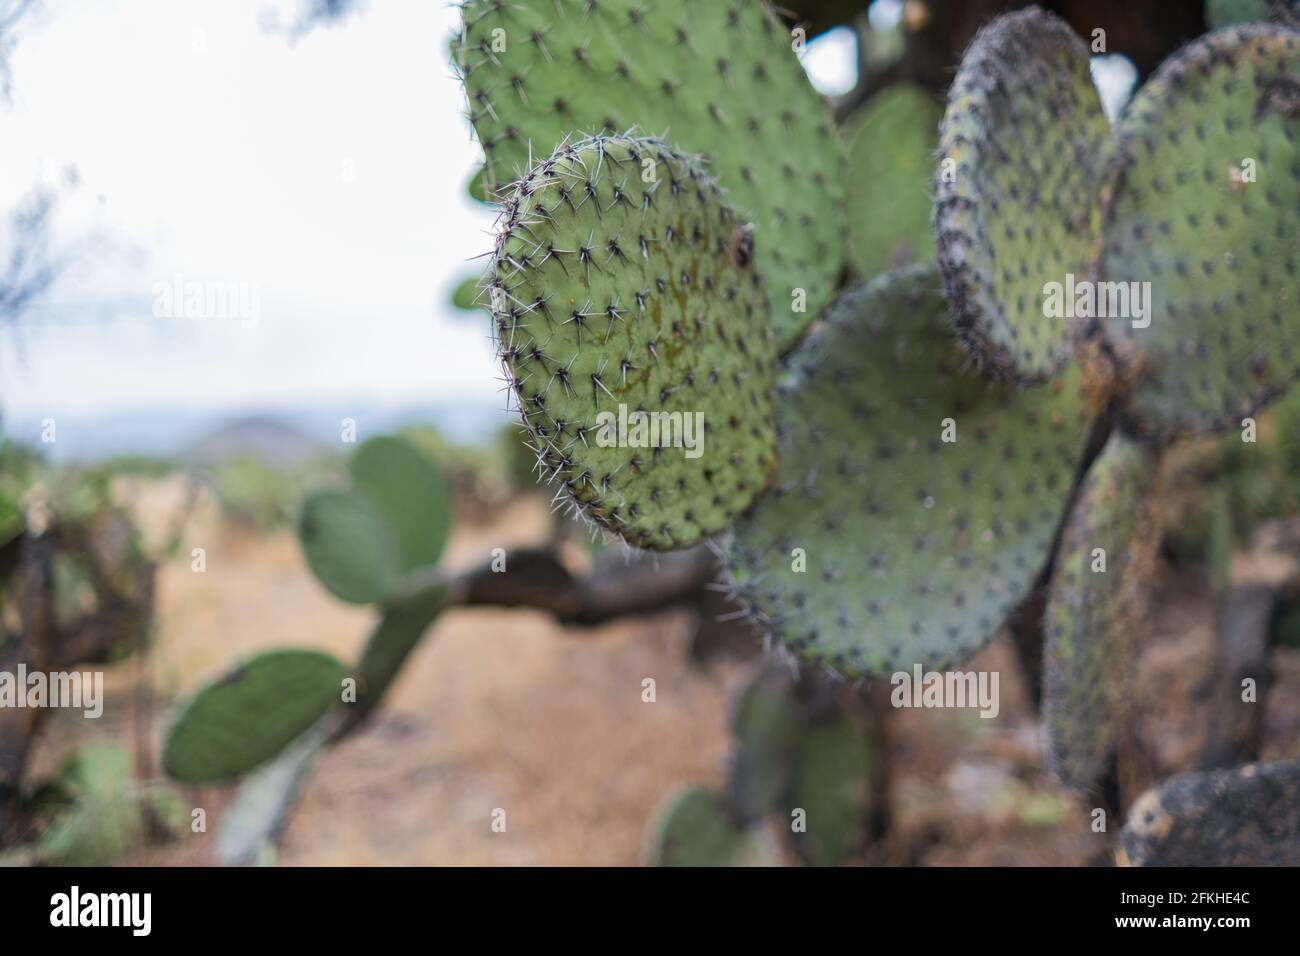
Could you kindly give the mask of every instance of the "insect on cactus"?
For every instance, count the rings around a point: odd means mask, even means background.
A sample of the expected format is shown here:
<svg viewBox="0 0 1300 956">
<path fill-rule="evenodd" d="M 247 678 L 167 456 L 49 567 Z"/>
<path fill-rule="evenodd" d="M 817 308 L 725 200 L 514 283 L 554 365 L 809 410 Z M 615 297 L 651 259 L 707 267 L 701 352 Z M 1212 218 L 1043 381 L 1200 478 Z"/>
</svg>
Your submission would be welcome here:
<svg viewBox="0 0 1300 956">
<path fill-rule="evenodd" d="M 845 160 L 896 146 L 908 157 L 930 139 L 924 126 L 914 135 L 886 101 L 849 126 L 849 154 L 771 11 L 752 3 L 693 5 L 667 0 L 565 0 L 544 4 L 468 0 L 454 54 L 485 160 L 484 185 L 501 203 L 497 242 L 483 288 L 504 367 L 544 474 L 579 512 L 639 547 L 665 551 L 713 539 L 725 557 L 734 596 L 757 624 L 794 654 L 854 677 L 960 664 L 989 642 L 1030 591 L 1047 584 L 1045 691 L 1052 760 L 1064 782 L 1087 790 L 1106 772 L 1120 737 L 1122 680 L 1139 634 L 1153 468 L 1163 447 L 1185 436 L 1224 432 L 1286 390 L 1300 371 L 1296 335 L 1300 314 L 1300 36 L 1284 22 L 1235 25 L 1196 40 L 1163 64 L 1112 128 L 1091 78 L 1089 49 L 1063 21 L 1035 7 L 1002 16 L 979 31 L 951 83 L 933 158 L 933 228 L 915 227 L 903 250 L 877 237 L 870 188 Z M 703 414 L 704 453 L 597 440 L 620 405 L 639 413 Z M 716 798 L 690 794 L 679 802 L 681 826 L 722 825 Z M 916 265 L 836 290 L 846 262 L 860 276 L 910 258 Z M 1110 555 L 1103 573 L 1092 566 L 1098 548 Z"/>
</svg>

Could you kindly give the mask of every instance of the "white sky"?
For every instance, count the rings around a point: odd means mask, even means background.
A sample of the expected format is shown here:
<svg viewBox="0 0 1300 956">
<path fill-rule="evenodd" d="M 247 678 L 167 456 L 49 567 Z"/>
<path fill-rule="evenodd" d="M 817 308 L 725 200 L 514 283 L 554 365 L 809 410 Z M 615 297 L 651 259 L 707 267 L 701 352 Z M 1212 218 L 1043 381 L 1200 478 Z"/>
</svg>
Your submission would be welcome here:
<svg viewBox="0 0 1300 956">
<path fill-rule="evenodd" d="M 445 302 L 454 282 L 479 267 L 466 260 L 490 247 L 491 212 L 467 199 L 463 190 L 479 153 L 460 114 L 460 92 L 447 64 L 447 40 L 457 12 L 429 0 L 374 0 L 341 28 L 314 30 L 295 46 L 259 28 L 259 0 L 194 3 L 171 0 L 46 0 L 47 17 L 21 35 L 14 59 L 15 105 L 0 111 L 0 209 L 7 209 L 37 182 L 56 183 L 64 166 L 75 163 L 83 182 L 67 202 L 63 236 L 94 234 L 101 240 L 40 316 L 17 336 L 0 332 L 0 407 L 12 418 L 171 409 L 252 409 L 346 397 L 392 404 L 446 400 L 494 401 L 498 384 L 484 317 L 455 314 Z M 189 280 L 249 283 L 261 291 L 261 321 L 254 329 L 223 319 L 159 319 L 152 317 L 152 286 L 179 273 Z"/>
<path fill-rule="evenodd" d="M 451 287 L 483 265 L 469 260 L 490 248 L 491 211 L 468 200 L 464 187 L 481 155 L 461 114 L 461 93 L 448 64 L 448 40 L 459 12 L 434 0 L 373 0 L 339 28 L 314 30 L 294 45 L 258 25 L 266 0 L 43 0 L 43 14 L 18 34 L 12 107 L 0 106 L 0 210 L 8 210 L 37 184 L 57 185 L 66 166 L 75 165 L 82 182 L 64 201 L 58 236 L 83 241 L 79 266 L 21 330 L 0 330 L 0 410 L 7 421 L 70 420 L 85 427 L 108 416 L 236 412 L 352 402 L 388 407 L 463 402 L 480 406 L 503 404 L 485 316 L 457 313 L 448 304 Z M 235 318 L 154 318 L 153 287 L 180 275 L 184 280 L 246 284 L 260 295 L 260 322 L 248 329 Z M 804 63 L 822 89 L 848 88 L 854 67 L 852 43 L 838 37 L 810 45 Z"/>
</svg>

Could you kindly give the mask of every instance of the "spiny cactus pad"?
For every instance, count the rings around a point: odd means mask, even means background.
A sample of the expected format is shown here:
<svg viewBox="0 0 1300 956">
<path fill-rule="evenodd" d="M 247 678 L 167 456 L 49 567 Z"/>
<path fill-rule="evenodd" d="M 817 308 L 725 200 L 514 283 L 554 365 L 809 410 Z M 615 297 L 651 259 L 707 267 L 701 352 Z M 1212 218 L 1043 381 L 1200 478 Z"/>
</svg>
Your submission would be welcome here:
<svg viewBox="0 0 1300 956">
<path fill-rule="evenodd" d="M 781 430 L 779 481 L 738 524 L 730 557 L 732 579 L 759 621 L 795 652 L 849 673 L 889 673 L 921 664 L 936 669 L 965 658 L 988 642 L 1042 569 L 1061 517 L 1092 417 L 1074 365 L 1049 385 L 1023 389 L 968 374 L 968 358 L 954 340 L 936 270 L 920 268 L 887 276 L 847 294 L 829 313 L 826 324 L 790 358 L 794 377 L 783 385 L 777 405 Z"/>
<path fill-rule="evenodd" d="M 803 829 L 789 826 L 788 833 L 791 847 L 804 863 L 811 866 L 837 866 L 850 861 L 860 854 L 868 837 L 867 823 L 872 795 L 871 780 L 875 755 L 871 753 L 871 737 L 849 719 L 839 716 L 811 727 L 801 740 L 788 799 L 791 811 L 804 811 Z"/>
<path fill-rule="evenodd" d="M 793 680 L 787 668 L 778 666 L 761 671 L 741 692 L 734 702 L 730 722 L 735 745 L 727 784 L 728 797 L 737 814 L 746 821 L 755 820 L 778 807 L 787 790 L 791 765 L 800 734 L 803 717 L 794 693 Z"/>
<path fill-rule="evenodd" d="M 227 780 L 247 772 L 275 756 L 341 699 L 342 682 L 348 675 L 343 665 L 330 655 L 310 650 L 287 649 L 267 652 L 254 657 L 203 688 L 190 700 L 168 732 L 163 747 L 163 767 L 172 778 L 187 783 L 211 783 Z"/>
<path fill-rule="evenodd" d="M 636 545 L 660 551 L 690 546 L 728 525 L 765 485 L 775 467 L 772 413 L 774 342 L 766 317 L 767 302 L 756 271 L 750 237 L 699 163 L 654 140 L 614 136 L 563 146 L 522 180 L 503 209 L 489 289 L 500 352 L 524 417 L 551 479 L 560 483 L 589 517 Z"/>
<path fill-rule="evenodd" d="M 944 113 L 941 104 L 929 92 L 911 84 L 894 84 L 874 96 L 846 122 L 844 134 L 849 154 L 846 176 L 850 263 L 859 275 L 867 278 L 909 264 L 934 262 L 936 252 L 931 220 L 931 184 L 939 123 Z"/>
<path fill-rule="evenodd" d="M 1133 804 L 1121 837 L 1125 862 L 1143 866 L 1300 866 L 1300 760 L 1267 764 L 1252 764 L 1235 769 L 1178 775 L 1141 795 Z"/>
<path fill-rule="evenodd" d="M 792 50 L 790 36 L 761 3 L 744 0 L 691 5 L 675 0 L 553 0 L 536 3 L 471 0 L 466 4 L 457 60 L 465 82 L 471 119 L 487 156 L 489 186 L 523 175 L 532 161 L 547 155 L 567 136 L 632 130 L 663 137 L 677 149 L 706 157 L 732 203 L 755 228 L 771 305 L 768 313 L 783 347 L 790 344 L 831 297 L 841 267 L 844 231 L 842 153 L 826 104 L 812 89 Z M 795 289 L 805 290 L 806 311 L 794 312 Z"/>
<path fill-rule="evenodd" d="M 1289 385 L 1300 372 L 1300 123 L 1300 35 L 1275 25 L 1253 24 L 1226 29 L 1195 41 L 1166 62 L 1133 99 L 1120 125 L 1119 176 L 1108 212 L 1101 272 L 1107 282 L 1148 283 L 1154 295 L 1148 326 L 1122 316 L 1102 320 L 1120 355 L 1140 373 L 1130 408 L 1142 431 L 1161 436 L 1230 428 Z"/>
<path fill-rule="evenodd" d="M 701 787 L 691 786 L 669 796 L 658 810 L 647 831 L 646 860 L 650 866 L 716 867 L 736 865 L 746 841 L 746 834 L 736 826 L 725 803 L 720 797 Z"/>
<path fill-rule="evenodd" d="M 964 342 L 996 375 L 1028 381 L 1041 380 L 1067 361 L 1070 341 L 1079 324 L 1073 318 L 1045 316 L 1045 285 L 1089 278 L 1096 255 L 1102 191 L 1110 173 L 1113 139 L 1090 74 L 1088 49 L 1064 22 L 1036 8 L 1003 16 L 981 30 L 966 53 L 950 89 L 947 110 L 941 127 L 934 218 L 939 255 L 953 317 Z"/>
<path fill-rule="evenodd" d="M 1085 791 L 1103 778 L 1115 749 L 1126 703 L 1125 682 L 1132 669 L 1132 640 L 1138 628 L 1139 596 L 1144 592 L 1157 539 L 1147 512 L 1154 472 L 1153 461 L 1143 448 L 1115 433 L 1090 470 L 1067 525 L 1057 556 L 1047 604 L 1043 704 L 1049 734 L 1051 763 L 1058 777 L 1068 785 Z"/>
</svg>

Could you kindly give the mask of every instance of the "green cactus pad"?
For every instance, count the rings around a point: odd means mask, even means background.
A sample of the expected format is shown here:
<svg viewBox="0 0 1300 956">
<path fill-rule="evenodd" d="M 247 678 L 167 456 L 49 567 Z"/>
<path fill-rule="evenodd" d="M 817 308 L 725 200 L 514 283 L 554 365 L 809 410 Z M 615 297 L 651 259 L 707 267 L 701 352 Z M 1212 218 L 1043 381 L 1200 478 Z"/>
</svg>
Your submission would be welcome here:
<svg viewBox="0 0 1300 956">
<path fill-rule="evenodd" d="M 341 699 L 342 683 L 349 673 L 333 656 L 315 651 L 291 649 L 266 652 L 250 659 L 226 675 L 202 688 L 186 705 L 167 733 L 163 748 L 163 767 L 172 778 L 185 783 L 214 783 L 237 777 L 273 758 Z"/>
<path fill-rule="evenodd" d="M 788 787 L 791 766 L 803 719 L 788 668 L 778 666 L 761 671 L 741 692 L 734 703 L 731 715 L 731 730 L 735 743 L 727 785 L 728 798 L 738 816 L 745 821 L 755 820 L 778 807 Z"/>
<path fill-rule="evenodd" d="M 448 539 L 453 501 L 450 486 L 441 470 L 404 438 L 381 436 L 363 443 L 349 462 L 353 491 L 329 490 L 312 494 L 304 504 L 299 523 L 300 545 L 315 576 L 336 597 L 354 603 L 380 603 L 399 591 L 403 575 L 435 565 Z"/>
<path fill-rule="evenodd" d="M 440 585 L 434 585 L 400 602 L 395 602 L 384 609 L 382 618 L 370 635 L 357 667 L 359 690 L 354 717 L 359 717 L 374 710 L 401 669 L 407 658 L 444 606 L 446 598 L 445 589 Z"/>
<path fill-rule="evenodd" d="M 645 856 L 649 866 L 698 867 L 736 866 L 746 844 L 746 834 L 734 824 L 724 800 L 702 787 L 690 786 L 670 795 L 656 812 L 648 828 Z"/>
<path fill-rule="evenodd" d="M 842 153 L 826 104 L 813 90 L 793 53 L 789 34 L 761 3 L 741 2 L 692 5 L 673 0 L 553 0 L 530 4 L 474 0 L 466 3 L 457 61 L 465 82 L 471 119 L 486 153 L 489 187 L 520 176 L 569 136 L 633 130 L 664 138 L 680 151 L 705 156 L 731 202 L 756 228 L 773 321 L 782 348 L 793 344 L 807 324 L 830 299 L 841 269 L 844 241 Z M 794 312 L 796 289 L 804 289 L 805 311 Z"/>
<path fill-rule="evenodd" d="M 728 525 L 765 485 L 775 467 L 772 413 L 774 342 L 765 317 L 767 302 L 753 260 L 762 256 L 700 165 L 653 140 L 603 136 L 560 148 L 520 182 L 503 210 L 489 291 L 501 356 L 535 446 L 541 449 L 549 478 L 562 486 L 588 517 L 637 545 L 659 551 L 690 546 Z M 665 444 L 688 424 L 697 442 L 703 415 L 703 444 L 694 451 Z"/>
<path fill-rule="evenodd" d="M 453 306 L 459 310 L 472 312 L 484 307 L 480 299 L 481 290 L 479 285 L 480 281 L 477 276 L 465 279 L 456 285 L 452 292 L 451 301 Z"/>
<path fill-rule="evenodd" d="M 849 155 L 846 176 L 850 263 L 859 275 L 868 277 L 910 264 L 935 262 L 936 250 L 931 221 L 931 185 L 938 126 L 944 112 L 940 103 L 924 89 L 907 84 L 893 84 L 870 99 L 846 124 L 844 133 Z"/>
<path fill-rule="evenodd" d="M 878 756 L 871 752 L 872 741 L 869 735 L 847 718 L 840 716 L 813 726 L 801 741 L 788 800 L 791 811 L 803 810 L 803 829 L 794 828 L 795 817 L 787 815 L 784 821 L 791 847 L 802 861 L 808 866 L 838 866 L 860 857 L 868 837 L 868 822 L 871 811 L 873 762 Z"/>
<path fill-rule="evenodd" d="M 1270 0 L 1206 0 L 1205 7 L 1206 24 L 1212 30 L 1246 22 L 1264 20 L 1269 16 Z"/>
<path fill-rule="evenodd" d="M 466 185 L 466 192 L 471 199 L 479 203 L 488 204 L 493 202 L 494 198 L 488 191 L 486 184 L 486 172 L 485 168 L 479 168 L 473 175 Z"/>
<path fill-rule="evenodd" d="M 1081 325 L 1076 319 L 1045 315 L 1047 284 L 1090 279 L 1098 242 L 1103 187 L 1110 175 L 1113 139 L 1090 75 L 1089 50 L 1064 22 L 1036 8 L 1002 16 L 979 32 L 963 59 L 951 89 L 941 130 L 934 213 L 939 258 L 954 320 L 965 344 L 995 375 L 1025 381 L 1040 381 L 1067 361 L 1071 339 Z"/>
<path fill-rule="evenodd" d="M 1300 373 L 1300 172 L 1300 35 L 1271 24 L 1251 24 L 1224 30 L 1195 41 L 1165 63 L 1133 99 L 1119 127 L 1118 179 L 1107 217 L 1101 272 L 1107 282 L 1148 283 L 1153 295 L 1148 326 L 1139 328 L 1124 315 L 1100 320 L 1112 344 L 1137 379 L 1129 409 L 1141 432 L 1161 437 L 1228 429 L 1286 388 Z"/>
<path fill-rule="evenodd" d="M 354 486 L 375 505 L 389 530 L 396 549 L 397 566 L 402 573 L 435 564 L 443 551 L 450 530 L 452 506 L 450 485 L 441 470 L 411 444 L 402 438 L 380 436 L 367 441 L 360 446 L 350 461 L 350 473 Z"/>
<path fill-rule="evenodd" d="M 1240 768 L 1174 776 L 1134 801 L 1121 837 L 1124 857 L 1129 864 L 1147 866 L 1300 866 L 1300 760 L 1267 764 L 1251 764 Z"/>
<path fill-rule="evenodd" d="M 921 664 L 936 670 L 964 659 L 988 642 L 1042 570 L 1063 512 L 1092 416 L 1073 365 L 1051 384 L 1027 389 L 995 383 L 969 373 L 967 355 L 954 341 L 936 270 L 920 268 L 890 275 L 850 292 L 830 311 L 826 323 L 791 359 L 793 375 L 777 398 L 781 435 L 779 481 L 738 524 L 730 557 L 732 578 L 759 623 L 801 656 L 823 661 L 844 672 L 886 674 Z"/>
<path fill-rule="evenodd" d="M 324 587 L 341 600 L 361 604 L 378 602 L 396 586 L 400 573 L 397 545 L 378 508 L 367 497 L 343 491 L 328 490 L 313 494 L 305 501 L 299 523 L 299 540 L 309 567 Z"/>
<path fill-rule="evenodd" d="M 1064 784 L 1086 791 L 1104 777 L 1115 749 L 1128 697 L 1125 683 L 1132 670 L 1132 646 L 1139 598 L 1148 577 L 1157 537 L 1145 513 L 1154 474 L 1153 461 L 1143 448 L 1115 433 L 1089 471 L 1058 550 L 1046 611 L 1043 695 L 1053 769 Z"/>
</svg>

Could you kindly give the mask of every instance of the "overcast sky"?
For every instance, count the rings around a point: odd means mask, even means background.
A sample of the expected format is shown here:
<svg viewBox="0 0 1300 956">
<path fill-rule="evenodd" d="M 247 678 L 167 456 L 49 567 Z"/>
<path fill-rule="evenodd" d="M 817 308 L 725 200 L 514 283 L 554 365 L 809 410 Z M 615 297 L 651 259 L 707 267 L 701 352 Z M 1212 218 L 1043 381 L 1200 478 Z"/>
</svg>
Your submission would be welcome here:
<svg viewBox="0 0 1300 956">
<path fill-rule="evenodd" d="M 341 28 L 315 30 L 295 45 L 259 28 L 259 0 L 192 3 L 169 0 L 46 0 L 46 16 L 21 35 L 14 59 L 14 104 L 0 113 L 0 208 L 7 209 L 36 183 L 57 184 L 66 165 L 75 164 L 82 183 L 66 201 L 61 236 L 91 236 L 89 253 L 33 323 L 0 338 L 0 405 L 10 417 L 91 415 L 165 409 L 252 409 L 351 397 L 394 404 L 452 399 L 492 401 L 498 386 L 484 319 L 453 314 L 445 304 L 449 286 L 476 267 L 465 260 L 490 246 L 491 213 L 467 199 L 463 188 L 480 154 L 460 113 L 460 92 L 450 77 L 446 51 L 455 11 L 427 0 L 375 1 Z M 154 318 L 152 305 L 156 283 L 186 280 L 239 283 L 260 293 L 260 323 L 251 328 L 236 320 Z"/>
</svg>

